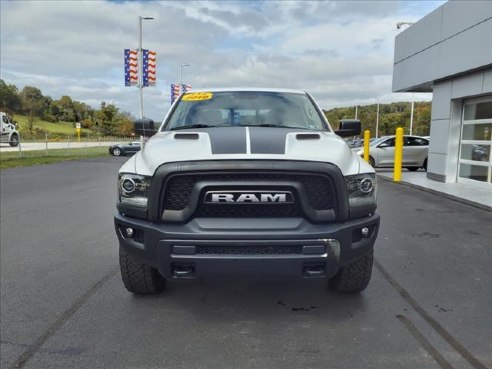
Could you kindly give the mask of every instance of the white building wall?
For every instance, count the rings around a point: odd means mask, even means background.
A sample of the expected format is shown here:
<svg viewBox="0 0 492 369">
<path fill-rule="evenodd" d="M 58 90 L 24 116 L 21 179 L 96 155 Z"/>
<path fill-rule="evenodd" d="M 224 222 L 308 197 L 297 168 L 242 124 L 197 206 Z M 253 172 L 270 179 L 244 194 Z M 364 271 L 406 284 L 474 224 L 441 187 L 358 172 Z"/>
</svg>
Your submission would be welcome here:
<svg viewBox="0 0 492 369">
<path fill-rule="evenodd" d="M 482 71 L 473 73 L 456 78 L 436 83 L 433 89 L 433 95 L 429 155 L 427 176 L 432 179 L 447 182 L 455 182 L 457 178 L 458 159 L 461 128 L 462 108 L 464 99 L 481 96 L 492 95 L 492 68 Z"/>
<path fill-rule="evenodd" d="M 394 68 L 393 73 L 393 92 L 433 92 L 432 112 L 427 176 L 432 179 L 448 182 L 455 182 L 457 177 L 461 131 L 461 123 L 463 103 L 465 99 L 492 94 L 492 0 L 476 1 L 461 1 L 451 0 L 440 7 L 399 34 L 395 40 Z"/>
</svg>

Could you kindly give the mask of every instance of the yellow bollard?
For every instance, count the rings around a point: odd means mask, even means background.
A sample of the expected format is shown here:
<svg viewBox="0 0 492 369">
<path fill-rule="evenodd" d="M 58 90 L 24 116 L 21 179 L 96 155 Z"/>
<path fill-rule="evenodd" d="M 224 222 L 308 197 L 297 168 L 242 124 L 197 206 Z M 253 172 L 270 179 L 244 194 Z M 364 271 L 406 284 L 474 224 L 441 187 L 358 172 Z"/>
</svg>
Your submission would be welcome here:
<svg viewBox="0 0 492 369">
<path fill-rule="evenodd" d="M 369 148 L 370 134 L 370 130 L 365 130 L 364 133 L 364 160 L 367 162 L 369 162 Z"/>
<path fill-rule="evenodd" d="M 402 169 L 403 147 L 403 127 L 402 129 L 401 127 L 396 129 L 395 145 L 394 166 L 394 182 L 400 182 L 401 178 Z"/>
</svg>

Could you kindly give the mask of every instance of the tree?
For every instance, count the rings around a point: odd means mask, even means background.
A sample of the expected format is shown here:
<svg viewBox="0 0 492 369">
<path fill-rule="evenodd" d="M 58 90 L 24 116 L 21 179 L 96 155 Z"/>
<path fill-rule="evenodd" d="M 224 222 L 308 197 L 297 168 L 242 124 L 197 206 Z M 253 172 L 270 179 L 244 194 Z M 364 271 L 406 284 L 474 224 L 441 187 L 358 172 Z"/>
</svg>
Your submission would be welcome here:
<svg viewBox="0 0 492 369">
<path fill-rule="evenodd" d="M 116 128 L 118 121 L 118 109 L 115 104 L 107 104 L 103 101 L 99 110 L 95 113 L 95 117 L 97 125 L 98 125 L 99 129 L 103 135 L 112 135 L 116 133 Z"/>
<path fill-rule="evenodd" d="M 36 117 L 42 112 L 44 104 L 44 98 L 41 92 L 38 88 L 30 86 L 25 86 L 21 92 L 20 96 L 22 103 L 22 110 L 27 114 L 28 120 L 28 127 L 29 131 L 33 131 L 34 122 Z"/>
<path fill-rule="evenodd" d="M 18 91 L 17 87 L 14 85 L 7 85 L 3 79 L 0 79 L 0 110 L 7 113 L 12 114 L 19 111 L 22 105 L 20 97 Z"/>
</svg>

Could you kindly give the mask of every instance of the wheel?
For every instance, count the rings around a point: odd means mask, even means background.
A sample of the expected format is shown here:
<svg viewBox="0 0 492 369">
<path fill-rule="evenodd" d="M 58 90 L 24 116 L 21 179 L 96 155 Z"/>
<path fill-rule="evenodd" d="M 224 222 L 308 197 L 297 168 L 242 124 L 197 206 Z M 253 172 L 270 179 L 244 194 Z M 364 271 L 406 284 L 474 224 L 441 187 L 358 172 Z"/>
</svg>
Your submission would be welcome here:
<svg viewBox="0 0 492 369">
<path fill-rule="evenodd" d="M 371 278 L 373 263 L 373 248 L 368 253 L 359 259 L 341 268 L 338 272 L 329 282 L 331 289 L 332 289 L 338 292 L 347 293 L 357 293 L 363 291 L 367 286 Z"/>
<path fill-rule="evenodd" d="M 17 147 L 19 143 L 19 139 L 17 135 L 15 134 L 13 134 L 10 139 L 9 144 L 12 147 Z"/>
<path fill-rule="evenodd" d="M 413 166 L 415 167 L 409 167 L 407 168 L 408 170 L 413 172 L 418 171 L 419 167 Z"/>
<path fill-rule="evenodd" d="M 120 246 L 119 256 L 119 260 L 122 280 L 127 290 L 135 294 L 155 294 L 160 292 L 164 289 L 166 280 L 164 279 L 156 269 L 142 263 L 129 254 Z"/>
<path fill-rule="evenodd" d="M 427 157 L 424 161 L 423 165 L 423 169 L 426 171 L 427 171 L 427 161 L 428 163 Z"/>
<path fill-rule="evenodd" d="M 373 167 L 375 167 L 375 162 L 374 158 L 370 157 L 369 158 L 369 164 Z"/>
<path fill-rule="evenodd" d="M 122 154 L 122 152 L 120 148 L 117 147 L 113 149 L 113 155 L 116 156 L 121 156 Z"/>
</svg>

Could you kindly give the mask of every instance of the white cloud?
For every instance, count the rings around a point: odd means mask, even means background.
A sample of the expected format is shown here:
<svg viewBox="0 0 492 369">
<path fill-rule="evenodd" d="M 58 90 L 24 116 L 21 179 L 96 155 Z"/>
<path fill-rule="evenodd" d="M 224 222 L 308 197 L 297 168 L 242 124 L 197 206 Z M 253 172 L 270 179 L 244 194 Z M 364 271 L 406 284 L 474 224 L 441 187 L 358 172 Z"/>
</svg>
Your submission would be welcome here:
<svg viewBox="0 0 492 369">
<path fill-rule="evenodd" d="M 191 63 L 191 67 L 184 68 L 184 81 L 196 87 L 250 86 L 299 88 L 311 92 L 324 108 L 357 103 L 372 103 L 376 97 L 388 100 L 409 98 L 409 94 L 391 94 L 391 82 L 395 25 L 399 20 L 417 20 L 438 6 L 442 0 L 423 3 L 388 1 L 342 1 L 338 2 L 276 1 L 227 2 L 201 1 L 177 2 L 33 1 L 1 2 L 1 78 L 21 88 L 32 84 L 54 98 L 67 94 L 78 100 L 97 106 L 102 101 L 116 102 L 121 109 L 139 115 L 138 89 L 123 86 L 123 48 L 137 48 L 138 38 L 138 15 L 156 17 L 151 21 L 144 21 L 144 47 L 156 50 L 158 54 L 158 85 L 144 90 L 146 115 L 161 120 L 169 107 L 169 84 L 179 80 L 180 63 Z"/>
</svg>

